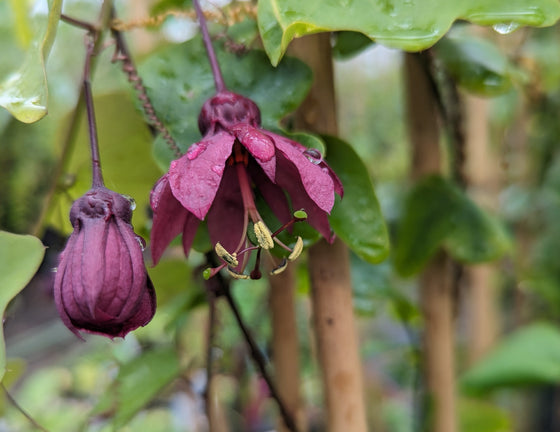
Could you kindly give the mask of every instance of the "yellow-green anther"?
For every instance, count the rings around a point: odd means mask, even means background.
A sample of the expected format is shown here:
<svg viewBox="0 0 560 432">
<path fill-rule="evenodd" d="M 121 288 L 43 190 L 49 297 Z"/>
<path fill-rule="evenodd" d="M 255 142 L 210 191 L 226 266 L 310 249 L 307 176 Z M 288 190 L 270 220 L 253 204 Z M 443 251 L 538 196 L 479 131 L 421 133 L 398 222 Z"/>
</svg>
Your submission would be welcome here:
<svg viewBox="0 0 560 432">
<path fill-rule="evenodd" d="M 249 279 L 249 276 L 235 271 L 228 266 L 227 269 L 228 272 L 233 278 L 238 279 Z"/>
<path fill-rule="evenodd" d="M 303 250 L 303 242 L 302 238 L 298 236 L 297 240 L 291 253 L 289 254 L 288 259 L 289 261 L 293 261 L 297 259 L 300 255 Z"/>
<path fill-rule="evenodd" d="M 288 261 L 284 258 L 280 264 L 280 265 L 273 269 L 270 273 L 270 275 L 277 275 L 281 273 L 286 269 L 288 265 Z"/>
<path fill-rule="evenodd" d="M 215 251 L 219 258 L 220 258 L 228 264 L 236 268 L 239 264 L 236 253 L 230 254 L 218 241 L 215 246 Z"/>
<path fill-rule="evenodd" d="M 254 225 L 254 229 L 255 235 L 257 239 L 258 245 L 265 249 L 269 249 L 273 248 L 274 244 L 273 238 L 271 233 L 267 226 L 263 222 L 259 220 Z"/>
<path fill-rule="evenodd" d="M 294 212 L 293 216 L 298 219 L 302 220 L 306 220 L 308 217 L 307 213 L 302 209 Z"/>
</svg>

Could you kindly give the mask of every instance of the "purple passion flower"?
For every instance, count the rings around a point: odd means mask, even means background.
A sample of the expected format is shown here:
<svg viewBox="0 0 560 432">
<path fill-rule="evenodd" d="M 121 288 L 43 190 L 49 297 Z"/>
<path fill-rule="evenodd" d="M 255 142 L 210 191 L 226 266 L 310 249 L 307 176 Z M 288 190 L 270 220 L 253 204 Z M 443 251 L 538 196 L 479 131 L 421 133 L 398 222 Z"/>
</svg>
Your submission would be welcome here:
<svg viewBox="0 0 560 432">
<path fill-rule="evenodd" d="M 55 280 L 54 295 L 56 305 L 63 322 L 73 333 L 80 337 L 79 331 L 98 334 L 109 337 L 123 337 L 129 332 L 148 323 L 155 313 L 156 301 L 154 288 L 145 268 L 142 252 L 143 240 L 134 233 L 131 223 L 132 212 L 130 200 L 104 187 L 95 187 L 73 203 L 70 214 L 70 220 L 74 229 L 60 258 Z"/>
<path fill-rule="evenodd" d="M 225 261 L 230 269 L 243 270 L 243 265 L 238 262 L 237 257 L 256 249 L 268 249 L 273 247 L 275 242 L 289 251 L 294 252 L 278 240 L 275 235 L 296 221 L 305 219 L 330 242 L 334 239 L 327 217 L 333 206 L 335 192 L 342 196 L 343 188 L 337 176 L 323 160 L 320 153 L 289 139 L 260 128 L 260 111 L 252 100 L 228 91 L 221 91 L 203 104 L 198 123 L 203 139 L 191 146 L 185 155 L 171 163 L 169 171 L 159 180 L 152 191 L 151 202 L 154 215 L 151 236 L 152 259 L 157 264 L 165 248 L 181 232 L 185 254 L 189 252 L 199 222 L 206 218 L 210 237 L 218 255 Z M 254 190 L 259 193 L 283 225 L 277 232 L 271 233 L 256 209 L 253 196 Z M 247 234 L 248 230 L 254 232 L 258 246 L 251 247 Z M 304 217 L 292 216 L 292 210 L 302 209 Z"/>
</svg>

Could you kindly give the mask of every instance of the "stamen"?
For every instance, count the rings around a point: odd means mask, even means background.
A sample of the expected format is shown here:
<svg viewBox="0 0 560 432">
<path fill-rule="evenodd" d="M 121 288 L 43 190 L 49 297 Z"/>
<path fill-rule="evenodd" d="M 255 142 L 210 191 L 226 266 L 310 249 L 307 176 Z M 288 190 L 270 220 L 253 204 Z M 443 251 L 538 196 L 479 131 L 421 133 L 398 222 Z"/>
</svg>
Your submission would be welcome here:
<svg viewBox="0 0 560 432">
<path fill-rule="evenodd" d="M 295 221 L 303 221 L 307 219 L 308 217 L 307 213 L 302 209 L 295 211 L 293 215 L 295 219 L 298 219 Z"/>
<path fill-rule="evenodd" d="M 228 264 L 232 266 L 233 267 L 237 267 L 239 264 L 236 253 L 230 254 L 218 241 L 215 246 L 215 251 L 219 258 L 220 258 Z"/>
<path fill-rule="evenodd" d="M 228 272 L 233 278 L 242 280 L 249 279 L 249 276 L 235 271 L 230 267 L 228 265 L 227 270 Z"/>
<path fill-rule="evenodd" d="M 298 258 L 303 250 L 303 242 L 302 237 L 298 236 L 296 242 L 292 251 L 288 257 L 288 261 L 293 261 Z"/>
<path fill-rule="evenodd" d="M 259 221 L 255 222 L 253 227 L 254 229 L 255 235 L 257 239 L 257 243 L 263 248 L 268 250 L 274 247 L 274 242 L 270 231 L 263 221 L 259 220 Z"/>
<path fill-rule="evenodd" d="M 223 264 L 215 268 L 208 268 L 203 271 L 203 278 L 206 280 L 208 280 L 214 276 L 222 269 L 227 265 L 225 264 Z"/>
<path fill-rule="evenodd" d="M 288 264 L 288 262 L 286 258 L 284 258 L 280 264 L 280 265 L 273 269 L 270 273 L 270 275 L 277 275 L 281 273 L 287 268 Z"/>
</svg>

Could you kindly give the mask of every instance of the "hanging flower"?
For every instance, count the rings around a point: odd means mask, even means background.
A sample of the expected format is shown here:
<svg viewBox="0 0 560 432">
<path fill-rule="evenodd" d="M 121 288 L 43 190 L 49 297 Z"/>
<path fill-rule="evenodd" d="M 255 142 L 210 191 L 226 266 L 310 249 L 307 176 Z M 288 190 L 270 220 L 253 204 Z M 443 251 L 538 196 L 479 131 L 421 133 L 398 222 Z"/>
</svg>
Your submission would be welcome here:
<svg viewBox="0 0 560 432">
<path fill-rule="evenodd" d="M 79 330 L 111 337 L 123 337 L 129 332 L 148 323 L 154 315 L 156 303 L 154 288 L 145 268 L 142 254 L 143 240 L 134 233 L 131 223 L 132 212 L 130 200 L 117 193 L 100 186 L 93 188 L 75 202 L 71 208 L 70 219 L 74 229 L 60 258 L 55 280 L 54 295 L 56 305 L 63 322 L 72 332 L 79 336 Z"/>
<path fill-rule="evenodd" d="M 323 160 L 319 152 L 260 127 L 260 111 L 252 100 L 223 89 L 203 105 L 198 123 L 203 139 L 190 147 L 185 155 L 171 163 L 170 169 L 158 182 L 152 191 L 151 202 L 154 215 L 151 242 L 153 261 L 157 263 L 168 244 L 177 234 L 182 233 L 185 255 L 189 252 L 199 221 L 206 219 L 211 240 L 218 254 L 236 275 L 244 266 L 239 263 L 238 257 L 256 249 L 269 249 L 276 243 L 289 251 L 292 259 L 294 251 L 279 241 L 276 236 L 280 230 L 286 229 L 294 222 L 305 219 L 330 242 L 333 238 L 327 215 L 333 207 L 335 192 L 342 196 L 343 188 L 337 176 Z M 256 188 L 283 226 L 276 232 L 271 232 L 256 209 L 253 193 Z M 248 232 L 256 238 L 256 245 L 252 246 L 247 236 Z M 305 211 L 293 215 L 291 208 Z M 291 207 L 286 195 L 286 191 L 291 201 Z"/>
</svg>

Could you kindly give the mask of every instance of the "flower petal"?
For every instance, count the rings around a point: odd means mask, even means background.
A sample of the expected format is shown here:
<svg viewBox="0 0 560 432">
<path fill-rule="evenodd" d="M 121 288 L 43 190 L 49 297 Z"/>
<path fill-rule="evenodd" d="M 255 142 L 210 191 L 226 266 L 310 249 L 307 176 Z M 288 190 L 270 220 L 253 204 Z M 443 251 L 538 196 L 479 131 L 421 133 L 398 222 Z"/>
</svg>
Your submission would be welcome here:
<svg viewBox="0 0 560 432">
<path fill-rule="evenodd" d="M 193 241 L 197 231 L 200 221 L 195 215 L 187 211 L 185 222 L 183 227 L 182 242 L 185 256 L 188 257 Z"/>
<path fill-rule="evenodd" d="M 210 237 L 212 244 L 220 243 L 230 253 L 234 251 L 245 234 L 243 231 L 245 216 L 244 208 L 240 189 L 235 167 L 231 166 L 226 168 L 219 190 L 213 204 L 208 213 L 208 228 Z"/>
<path fill-rule="evenodd" d="M 227 159 L 231 154 L 235 137 L 225 132 L 220 132 L 214 135 L 206 137 L 200 142 L 195 144 L 185 155 L 171 163 L 168 176 L 169 182 L 174 196 L 183 206 L 201 220 L 205 217 L 215 198 L 220 183 Z"/>
<path fill-rule="evenodd" d="M 151 193 L 150 200 L 153 213 L 153 219 L 150 244 L 152 259 L 154 265 L 158 263 L 164 251 L 172 240 L 184 229 L 185 222 L 191 213 L 187 211 L 175 197 L 173 194 L 166 174 L 158 180 Z"/>
<path fill-rule="evenodd" d="M 239 141 L 251 154 L 259 164 L 268 177 L 274 182 L 275 176 L 276 165 L 275 154 L 276 151 L 273 139 L 258 129 L 248 124 L 239 124 L 232 127 L 231 130 Z"/>
<path fill-rule="evenodd" d="M 277 148 L 281 152 L 277 152 L 277 160 L 280 153 L 297 168 L 292 181 L 296 182 L 296 178 L 301 180 L 306 193 L 319 208 L 329 214 L 334 204 L 334 183 L 327 169 L 323 169 L 320 165 L 315 164 L 306 157 L 301 150 L 301 144 L 295 142 L 279 135 L 268 133 L 273 138 Z M 285 176 L 282 177 L 287 180 Z"/>
<path fill-rule="evenodd" d="M 334 236 L 331 229 L 326 212 L 316 204 L 314 200 L 310 198 L 306 191 L 298 174 L 296 167 L 282 155 L 277 155 L 278 166 L 277 175 L 277 184 L 288 192 L 291 200 L 293 209 L 304 209 L 308 216 L 307 222 L 326 238 L 330 242 L 334 241 Z"/>
</svg>

